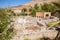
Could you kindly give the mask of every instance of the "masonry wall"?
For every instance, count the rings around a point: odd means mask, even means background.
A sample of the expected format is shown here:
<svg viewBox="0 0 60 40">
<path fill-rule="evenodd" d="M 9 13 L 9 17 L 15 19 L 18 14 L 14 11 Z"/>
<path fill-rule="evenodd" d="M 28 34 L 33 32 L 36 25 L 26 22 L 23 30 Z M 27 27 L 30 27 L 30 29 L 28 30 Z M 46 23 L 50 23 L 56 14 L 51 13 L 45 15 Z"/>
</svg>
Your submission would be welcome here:
<svg viewBox="0 0 60 40">
<path fill-rule="evenodd" d="M 39 18 L 44 18 L 51 17 L 51 12 L 36 12 L 36 17 Z"/>
<path fill-rule="evenodd" d="M 36 12 L 36 17 L 39 18 L 44 18 L 44 12 Z"/>
</svg>

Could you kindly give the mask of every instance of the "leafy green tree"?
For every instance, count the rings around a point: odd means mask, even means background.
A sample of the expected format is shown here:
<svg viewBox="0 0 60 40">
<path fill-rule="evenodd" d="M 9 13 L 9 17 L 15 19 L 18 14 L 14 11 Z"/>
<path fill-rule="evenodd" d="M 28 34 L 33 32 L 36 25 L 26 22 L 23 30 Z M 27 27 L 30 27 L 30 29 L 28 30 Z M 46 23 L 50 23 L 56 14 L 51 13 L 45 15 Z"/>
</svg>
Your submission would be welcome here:
<svg viewBox="0 0 60 40">
<path fill-rule="evenodd" d="M 34 10 L 37 12 L 42 12 L 44 11 L 40 8 L 41 7 L 37 5 L 39 4 L 35 4 L 34 6 Z"/>
<path fill-rule="evenodd" d="M 39 7 L 38 4 L 35 4 L 34 6 L 34 10 L 35 8 L 36 10 L 40 8 Z"/>
<path fill-rule="evenodd" d="M 60 9 L 60 2 L 56 3 L 58 2 L 52 2 L 57 9 Z"/>
<path fill-rule="evenodd" d="M 47 12 L 52 12 L 54 10 L 54 6 L 51 4 L 45 4 L 41 6 L 42 10 L 46 11 Z"/>
<path fill-rule="evenodd" d="M 52 4 L 53 4 L 55 8 L 53 12 L 52 11 L 52 15 L 58 17 L 60 20 L 60 2 L 56 3 L 58 2 L 52 2 Z"/>
<path fill-rule="evenodd" d="M 29 15 L 34 16 L 37 14 L 35 13 L 39 11 L 39 7 L 36 3 L 34 6 L 35 7 L 30 9 L 31 14 Z"/>
<path fill-rule="evenodd" d="M 30 12 L 32 13 L 29 15 L 34 16 L 36 15 L 36 10 L 32 8 Z"/>
</svg>

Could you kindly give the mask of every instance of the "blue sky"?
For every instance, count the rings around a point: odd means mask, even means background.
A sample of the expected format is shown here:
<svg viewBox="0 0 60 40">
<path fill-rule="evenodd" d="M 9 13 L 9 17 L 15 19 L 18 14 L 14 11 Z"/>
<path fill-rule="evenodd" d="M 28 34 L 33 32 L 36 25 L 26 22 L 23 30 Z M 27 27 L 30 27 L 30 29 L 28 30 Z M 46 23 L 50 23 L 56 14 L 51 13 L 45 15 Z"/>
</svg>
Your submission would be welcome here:
<svg viewBox="0 0 60 40">
<path fill-rule="evenodd" d="M 16 6 L 24 4 L 31 1 L 32 0 L 0 0 L 0 8 L 10 7 L 11 6 Z"/>
</svg>

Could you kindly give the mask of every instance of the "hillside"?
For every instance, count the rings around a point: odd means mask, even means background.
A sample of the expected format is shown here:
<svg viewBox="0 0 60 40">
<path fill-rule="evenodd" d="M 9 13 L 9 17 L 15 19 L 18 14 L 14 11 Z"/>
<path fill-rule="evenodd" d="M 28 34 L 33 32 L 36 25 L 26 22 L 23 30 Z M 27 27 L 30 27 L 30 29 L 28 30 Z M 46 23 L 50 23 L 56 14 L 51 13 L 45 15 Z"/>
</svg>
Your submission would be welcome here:
<svg viewBox="0 0 60 40">
<path fill-rule="evenodd" d="M 29 5 L 33 7 L 36 3 L 37 4 L 40 6 L 40 4 L 49 3 L 54 2 L 58 2 L 60 0 L 33 0 L 23 5 Z"/>
</svg>

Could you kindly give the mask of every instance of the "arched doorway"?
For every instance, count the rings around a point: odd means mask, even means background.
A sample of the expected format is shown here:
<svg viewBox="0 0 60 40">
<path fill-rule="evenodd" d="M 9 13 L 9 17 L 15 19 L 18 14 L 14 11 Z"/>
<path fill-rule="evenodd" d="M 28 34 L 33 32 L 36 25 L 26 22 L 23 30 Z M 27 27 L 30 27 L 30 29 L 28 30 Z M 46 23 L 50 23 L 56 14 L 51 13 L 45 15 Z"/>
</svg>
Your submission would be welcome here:
<svg viewBox="0 0 60 40">
<path fill-rule="evenodd" d="M 28 9 L 24 8 L 23 7 L 22 12 L 27 12 L 27 10 Z"/>
</svg>

